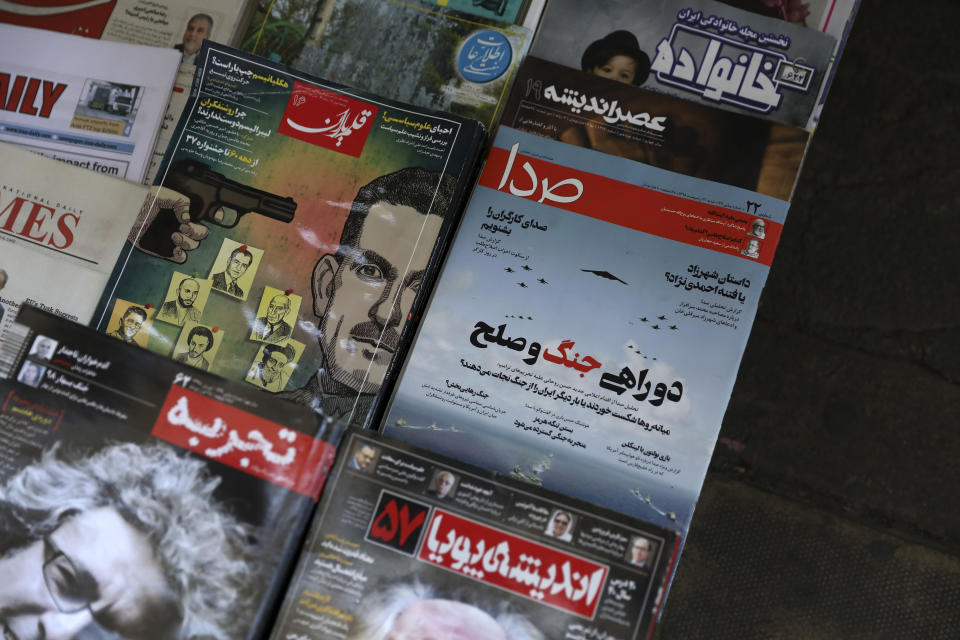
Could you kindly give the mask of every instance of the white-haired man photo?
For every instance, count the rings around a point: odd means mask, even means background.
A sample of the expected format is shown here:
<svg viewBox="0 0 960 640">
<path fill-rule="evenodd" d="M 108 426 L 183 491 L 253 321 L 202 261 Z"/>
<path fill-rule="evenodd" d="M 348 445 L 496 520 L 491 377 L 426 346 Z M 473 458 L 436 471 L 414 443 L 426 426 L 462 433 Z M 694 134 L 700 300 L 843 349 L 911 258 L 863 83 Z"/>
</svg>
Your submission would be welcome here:
<svg viewBox="0 0 960 640">
<path fill-rule="evenodd" d="M 194 638 L 231 639 L 246 636 L 251 620 L 239 613 L 252 611 L 251 591 L 257 589 L 258 570 L 248 543 L 249 530 L 215 502 L 212 495 L 219 482 L 203 462 L 162 444 L 139 445 L 128 443 L 112 445 L 86 456 L 69 456 L 56 447 L 0 484 L 0 628 L 3 639 L 47 640 L 83 637 L 167 640 Z"/>
<path fill-rule="evenodd" d="M 392 586 L 367 597 L 362 601 L 364 614 L 351 631 L 348 640 L 546 640 L 545 636 L 530 622 L 521 615 L 504 610 L 489 612 L 473 604 L 456 599 L 437 597 L 432 589 L 416 581 Z"/>
</svg>

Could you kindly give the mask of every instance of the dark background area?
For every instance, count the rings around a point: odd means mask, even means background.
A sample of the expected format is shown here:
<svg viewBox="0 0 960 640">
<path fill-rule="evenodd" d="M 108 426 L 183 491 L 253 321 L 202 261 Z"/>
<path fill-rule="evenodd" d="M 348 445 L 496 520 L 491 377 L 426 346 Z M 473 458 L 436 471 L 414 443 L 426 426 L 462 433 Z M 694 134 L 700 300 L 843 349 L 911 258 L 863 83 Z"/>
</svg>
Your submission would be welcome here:
<svg viewBox="0 0 960 640">
<path fill-rule="evenodd" d="M 724 422 L 673 587 L 656 637 L 660 640 L 683 638 L 960 638 L 960 385 L 960 260 L 955 246 L 960 236 L 960 124 L 960 72 L 956 64 L 960 3 L 950 0 L 905 3 L 888 0 L 863 0 L 804 166 Z"/>
</svg>

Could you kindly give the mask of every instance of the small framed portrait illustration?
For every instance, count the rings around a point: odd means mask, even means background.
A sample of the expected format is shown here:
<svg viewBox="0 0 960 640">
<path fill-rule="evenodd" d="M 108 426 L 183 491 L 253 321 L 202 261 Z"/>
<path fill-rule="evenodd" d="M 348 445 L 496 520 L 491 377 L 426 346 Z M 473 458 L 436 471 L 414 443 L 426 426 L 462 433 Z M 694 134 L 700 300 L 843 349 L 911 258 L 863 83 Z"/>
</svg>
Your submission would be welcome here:
<svg viewBox="0 0 960 640">
<path fill-rule="evenodd" d="M 760 244 L 759 240 L 753 238 L 748 241 L 747 247 L 740 252 L 743 256 L 754 259 L 758 259 L 760 257 L 759 253 L 760 249 Z"/>
<path fill-rule="evenodd" d="M 206 371 L 208 370 L 214 361 L 225 334 L 216 327 L 212 327 L 188 320 L 183 326 L 173 351 L 172 356 L 175 361 Z"/>
<path fill-rule="evenodd" d="M 299 359 L 305 348 L 305 344 L 291 339 L 281 343 L 266 343 L 261 346 L 249 370 L 245 380 L 253 385 L 274 393 L 283 390 L 295 370 Z"/>
<path fill-rule="evenodd" d="M 156 320 L 180 326 L 184 326 L 187 321 L 199 323 L 211 290 L 211 282 L 207 279 L 202 279 L 175 271 L 171 278 L 165 298 L 156 315 Z"/>
<path fill-rule="evenodd" d="M 131 344 L 135 344 L 141 347 L 146 347 L 156 310 L 150 305 L 142 305 L 117 298 L 114 305 L 107 327 L 107 335 Z"/>
<path fill-rule="evenodd" d="M 291 337 L 293 329 L 302 301 L 302 297 L 289 291 L 283 291 L 266 285 L 260 301 L 256 317 L 251 329 L 250 340 L 259 341 L 277 344 L 285 341 Z"/>
<path fill-rule="evenodd" d="M 747 235 L 755 238 L 762 239 L 766 239 L 765 230 L 766 224 L 764 220 L 758 218 L 753 221 L 750 231 L 748 231 Z"/>
<path fill-rule="evenodd" d="M 225 238 L 211 269 L 209 276 L 213 290 L 243 301 L 247 299 L 255 276 L 263 256 L 263 250 Z"/>
</svg>

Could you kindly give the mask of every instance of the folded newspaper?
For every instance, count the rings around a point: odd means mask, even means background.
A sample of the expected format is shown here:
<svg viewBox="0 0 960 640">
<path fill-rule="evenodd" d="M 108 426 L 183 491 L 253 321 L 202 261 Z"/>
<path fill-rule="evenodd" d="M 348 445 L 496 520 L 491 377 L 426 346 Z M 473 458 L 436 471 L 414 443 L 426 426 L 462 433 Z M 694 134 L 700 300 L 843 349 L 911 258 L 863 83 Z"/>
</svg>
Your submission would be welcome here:
<svg viewBox="0 0 960 640">
<path fill-rule="evenodd" d="M 143 180 L 171 92 L 181 56 L 177 50 L 103 41 L 44 30 L 0 24 L 0 100 L 5 106 L 0 117 L 0 139 L 95 172 L 136 182 Z"/>
<path fill-rule="evenodd" d="M 39 155 L 5 142 L 0 142 L 0 166 L 4 167 L 0 180 L 0 369 L 15 356 L 7 342 L 17 343 L 18 330 L 13 325 L 19 307 L 26 302 L 71 320 L 83 323 L 90 322 L 96 305 L 139 209 L 147 195 L 146 187 Z"/>
</svg>

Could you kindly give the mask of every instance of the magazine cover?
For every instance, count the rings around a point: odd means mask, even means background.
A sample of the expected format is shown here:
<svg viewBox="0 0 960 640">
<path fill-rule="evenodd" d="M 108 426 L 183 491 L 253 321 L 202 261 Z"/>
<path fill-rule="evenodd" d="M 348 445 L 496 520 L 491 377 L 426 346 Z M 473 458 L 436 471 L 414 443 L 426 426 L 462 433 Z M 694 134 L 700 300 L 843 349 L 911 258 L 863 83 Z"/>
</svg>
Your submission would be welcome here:
<svg viewBox="0 0 960 640">
<path fill-rule="evenodd" d="M 806 130 L 707 106 L 569 68 L 528 55 L 518 71 L 517 80 L 501 120 L 501 124 L 537 135 L 641 162 L 667 170 L 743 188 L 784 200 L 790 200 L 809 136 Z"/>
<path fill-rule="evenodd" d="M 26 305 L 17 318 L 26 331 L 14 359 L 0 370 L 0 556 L 0 625 L 4 638 L 175 638 L 252 639 L 262 638 L 280 596 L 333 458 L 334 448 L 321 433 L 314 413 L 180 363 L 165 359 Z M 141 312 L 131 312 L 118 329 L 128 335 L 143 318 Z"/>
<path fill-rule="evenodd" d="M 480 121 L 491 129 L 509 93 L 517 67 L 527 50 L 531 33 L 529 29 L 445 10 L 431 3 L 403 2 L 399 0 L 335 0 L 315 42 L 307 45 L 294 63 L 297 68 L 390 98 L 429 108 L 443 110 Z"/>
<path fill-rule="evenodd" d="M 203 368 L 268 392 L 282 392 L 341 424 L 364 422 L 385 379 L 409 340 L 408 320 L 418 315 L 472 174 L 483 130 L 478 123 L 393 102 L 331 84 L 207 40 L 189 102 L 169 148 L 154 196 L 147 202 L 104 295 L 94 321 L 98 329 L 108 332 L 126 304 L 151 305 L 158 311 L 142 344 L 155 352 L 173 357 L 193 323 L 214 331 L 219 342 Z"/>
<path fill-rule="evenodd" d="M 788 203 L 738 188 L 689 177 L 528 134 L 501 126 L 385 415 L 383 433 L 623 513 L 687 531 L 787 210 Z"/>
<path fill-rule="evenodd" d="M 377 640 L 385 638 L 456 638 L 460 640 L 539 640 L 636 639 L 648 637 L 659 604 L 659 594 L 675 556 L 677 535 L 669 530 L 492 473 L 428 451 L 365 432 L 353 431 L 345 438 L 331 480 L 315 516 L 271 637 L 275 640 Z"/>
<path fill-rule="evenodd" d="M 19 308 L 25 301 L 76 322 L 89 322 L 140 206 L 148 194 L 146 187 L 48 158 L 0 141 L 0 166 L 4 167 L 0 180 L 0 350 L 9 337 Z"/>
<path fill-rule="evenodd" d="M 171 91 L 180 57 L 176 51 L 129 44 L 97 42 L 84 38 L 42 30 L 0 24 L 0 98 L 6 106 L 0 119 L 0 139 L 99 173 L 138 182 L 143 179 Z"/>
<path fill-rule="evenodd" d="M 589 12 L 577 0 L 552 0 L 545 11 L 531 54 L 562 65 L 707 105 L 776 121 L 795 127 L 807 127 L 829 68 L 837 38 L 784 21 L 748 12 L 709 0 L 605 0 L 591 4 Z"/>
</svg>

